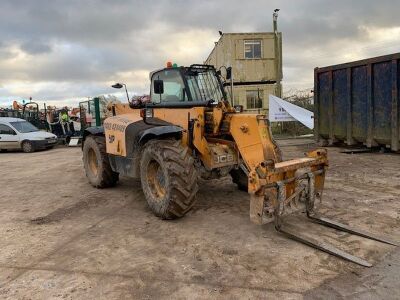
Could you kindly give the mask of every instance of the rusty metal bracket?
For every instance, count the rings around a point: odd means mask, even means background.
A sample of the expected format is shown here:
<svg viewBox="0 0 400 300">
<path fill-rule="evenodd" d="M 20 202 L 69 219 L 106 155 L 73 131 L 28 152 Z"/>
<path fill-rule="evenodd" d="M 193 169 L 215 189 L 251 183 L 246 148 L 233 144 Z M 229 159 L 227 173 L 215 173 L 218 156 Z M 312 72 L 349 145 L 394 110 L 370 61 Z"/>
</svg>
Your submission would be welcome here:
<svg viewBox="0 0 400 300">
<path fill-rule="evenodd" d="M 274 218 L 275 228 L 279 231 L 280 227 L 281 229 L 282 223 L 281 218 L 284 212 L 284 205 L 286 198 L 286 190 L 285 185 L 284 183 L 280 181 L 281 182 L 277 182 L 277 187 L 278 191 L 277 200 L 276 206 L 274 212 Z"/>
<path fill-rule="evenodd" d="M 315 198 L 315 177 L 313 172 L 309 172 L 308 174 L 307 172 L 308 182 L 308 194 L 306 198 L 306 209 L 307 213 L 311 212 L 314 210 Z"/>
</svg>

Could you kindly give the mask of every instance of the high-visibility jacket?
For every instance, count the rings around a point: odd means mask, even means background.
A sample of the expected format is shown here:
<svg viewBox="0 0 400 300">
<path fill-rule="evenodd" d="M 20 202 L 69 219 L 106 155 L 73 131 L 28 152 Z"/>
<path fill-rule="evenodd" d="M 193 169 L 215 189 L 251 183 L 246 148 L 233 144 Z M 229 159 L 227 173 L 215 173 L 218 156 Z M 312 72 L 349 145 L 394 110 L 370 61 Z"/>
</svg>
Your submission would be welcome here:
<svg viewBox="0 0 400 300">
<path fill-rule="evenodd" d="M 64 122 L 68 122 L 69 121 L 69 117 L 67 113 L 62 113 L 61 116 L 61 120 Z"/>
</svg>

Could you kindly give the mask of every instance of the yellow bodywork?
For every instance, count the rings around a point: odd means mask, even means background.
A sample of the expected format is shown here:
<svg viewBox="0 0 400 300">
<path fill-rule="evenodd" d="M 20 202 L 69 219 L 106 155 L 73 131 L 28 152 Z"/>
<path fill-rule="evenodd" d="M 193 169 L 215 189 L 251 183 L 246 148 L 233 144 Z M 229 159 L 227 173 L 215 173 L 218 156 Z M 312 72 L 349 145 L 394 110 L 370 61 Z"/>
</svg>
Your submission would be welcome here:
<svg viewBox="0 0 400 300">
<path fill-rule="evenodd" d="M 133 112 L 125 113 L 107 118 L 104 122 L 104 127 L 106 139 L 106 147 L 107 153 L 116 155 L 126 157 L 126 136 L 125 131 L 128 125 L 142 120 L 140 116 L 140 110 L 130 110 Z"/>
</svg>

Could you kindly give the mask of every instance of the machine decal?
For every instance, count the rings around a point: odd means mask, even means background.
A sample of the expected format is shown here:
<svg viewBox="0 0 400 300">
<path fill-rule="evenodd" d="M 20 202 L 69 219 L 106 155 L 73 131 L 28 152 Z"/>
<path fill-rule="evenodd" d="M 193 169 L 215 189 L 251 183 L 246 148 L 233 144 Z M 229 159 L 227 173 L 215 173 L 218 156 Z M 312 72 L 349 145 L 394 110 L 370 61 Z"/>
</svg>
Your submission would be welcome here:
<svg viewBox="0 0 400 300">
<path fill-rule="evenodd" d="M 108 138 L 108 143 L 110 143 L 110 144 L 114 142 L 115 138 L 115 136 L 113 135 L 109 135 Z"/>
</svg>

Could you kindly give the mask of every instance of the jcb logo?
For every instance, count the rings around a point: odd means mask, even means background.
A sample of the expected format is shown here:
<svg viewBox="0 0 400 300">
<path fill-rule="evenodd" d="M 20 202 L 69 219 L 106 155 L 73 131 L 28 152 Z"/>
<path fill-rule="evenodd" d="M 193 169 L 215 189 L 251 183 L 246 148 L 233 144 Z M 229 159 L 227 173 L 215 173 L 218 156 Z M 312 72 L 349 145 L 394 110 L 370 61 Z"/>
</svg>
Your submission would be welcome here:
<svg viewBox="0 0 400 300">
<path fill-rule="evenodd" d="M 217 163 L 221 163 L 232 162 L 234 159 L 233 155 L 229 154 L 227 155 L 220 155 L 215 157 L 214 160 Z"/>
<path fill-rule="evenodd" d="M 114 142 L 115 138 L 115 136 L 113 135 L 109 135 L 109 142 L 110 144 Z"/>
</svg>

